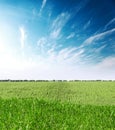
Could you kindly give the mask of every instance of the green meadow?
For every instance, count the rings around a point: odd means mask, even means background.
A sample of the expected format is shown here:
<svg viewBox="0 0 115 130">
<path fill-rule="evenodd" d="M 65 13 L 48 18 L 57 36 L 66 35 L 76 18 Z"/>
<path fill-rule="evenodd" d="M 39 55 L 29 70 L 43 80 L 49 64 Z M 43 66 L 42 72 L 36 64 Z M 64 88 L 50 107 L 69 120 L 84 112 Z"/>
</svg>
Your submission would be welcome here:
<svg viewBox="0 0 115 130">
<path fill-rule="evenodd" d="M 85 82 L 0 82 L 0 130 L 115 130 L 115 82 L 90 82 Z"/>
</svg>

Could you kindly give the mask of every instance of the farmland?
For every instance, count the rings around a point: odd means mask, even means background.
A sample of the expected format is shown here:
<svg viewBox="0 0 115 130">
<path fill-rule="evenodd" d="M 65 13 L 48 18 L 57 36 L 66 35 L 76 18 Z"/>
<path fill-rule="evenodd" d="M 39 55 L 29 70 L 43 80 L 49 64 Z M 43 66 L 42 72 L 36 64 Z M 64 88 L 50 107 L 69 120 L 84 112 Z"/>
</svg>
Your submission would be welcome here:
<svg viewBox="0 0 115 130">
<path fill-rule="evenodd" d="M 40 130 L 93 130 L 115 130 L 115 82 L 0 82 L 0 130 Z"/>
</svg>

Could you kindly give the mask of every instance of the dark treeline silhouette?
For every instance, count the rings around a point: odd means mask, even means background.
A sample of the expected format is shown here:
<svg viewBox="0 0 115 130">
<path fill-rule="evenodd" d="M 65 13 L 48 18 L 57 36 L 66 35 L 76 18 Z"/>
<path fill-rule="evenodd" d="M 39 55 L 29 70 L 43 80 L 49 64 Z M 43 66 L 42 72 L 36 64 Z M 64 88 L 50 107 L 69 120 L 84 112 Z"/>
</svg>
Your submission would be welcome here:
<svg viewBox="0 0 115 130">
<path fill-rule="evenodd" d="M 16 80 L 6 79 L 2 79 L 4 80 L 0 80 L 0 82 L 108 82 L 109 81 L 114 82 L 115 80 L 26 80 L 28 79 L 22 80 Z"/>
</svg>

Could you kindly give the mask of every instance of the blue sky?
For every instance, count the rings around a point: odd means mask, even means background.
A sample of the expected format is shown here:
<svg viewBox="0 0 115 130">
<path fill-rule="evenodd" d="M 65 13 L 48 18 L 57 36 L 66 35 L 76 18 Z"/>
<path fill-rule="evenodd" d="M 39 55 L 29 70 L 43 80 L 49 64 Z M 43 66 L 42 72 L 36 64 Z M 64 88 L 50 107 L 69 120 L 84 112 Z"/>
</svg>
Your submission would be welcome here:
<svg viewBox="0 0 115 130">
<path fill-rule="evenodd" d="M 0 0 L 0 78 L 3 79 L 61 79 L 115 79 L 115 1 L 113 0 L 61 0 Z"/>
</svg>

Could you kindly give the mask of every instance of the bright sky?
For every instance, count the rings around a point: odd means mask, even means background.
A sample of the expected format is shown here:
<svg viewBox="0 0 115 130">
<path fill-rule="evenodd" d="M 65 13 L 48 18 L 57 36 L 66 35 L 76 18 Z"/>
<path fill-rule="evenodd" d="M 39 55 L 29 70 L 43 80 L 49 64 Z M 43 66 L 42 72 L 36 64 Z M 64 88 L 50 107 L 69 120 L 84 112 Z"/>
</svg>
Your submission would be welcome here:
<svg viewBox="0 0 115 130">
<path fill-rule="evenodd" d="M 67 79 L 65 80 L 72 79 L 115 79 L 115 2 L 112 0 L 48 0 L 0 0 L 0 79 Z"/>
</svg>

